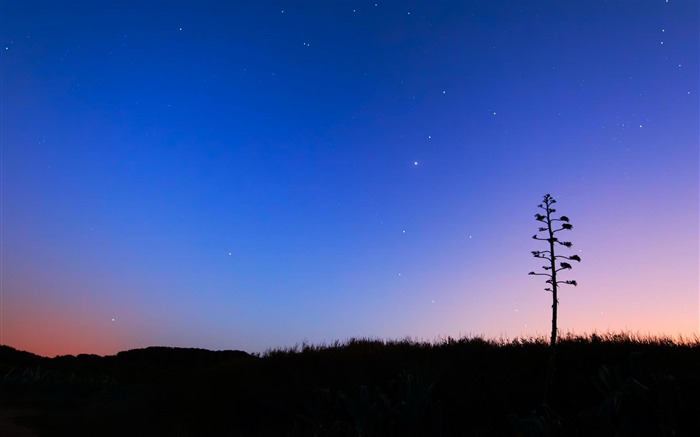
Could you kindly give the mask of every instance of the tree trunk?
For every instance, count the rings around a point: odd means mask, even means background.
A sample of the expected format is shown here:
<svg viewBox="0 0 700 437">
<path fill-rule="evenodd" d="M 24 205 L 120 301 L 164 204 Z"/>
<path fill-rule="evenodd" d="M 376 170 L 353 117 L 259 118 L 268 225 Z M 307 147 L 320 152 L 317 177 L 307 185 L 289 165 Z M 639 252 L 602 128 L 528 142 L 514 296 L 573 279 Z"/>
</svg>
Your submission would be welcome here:
<svg viewBox="0 0 700 437">
<path fill-rule="evenodd" d="M 550 342 L 550 356 L 548 360 L 545 393 L 545 404 L 553 393 L 555 366 L 555 360 L 557 333 L 557 311 L 558 305 L 556 269 L 556 260 L 554 248 L 555 242 L 554 232 L 552 228 L 552 223 L 549 204 L 547 207 L 547 222 L 549 234 L 549 239 L 551 260 L 551 286 L 553 303 L 552 304 L 552 328 Z"/>
<path fill-rule="evenodd" d="M 552 307 L 552 328 L 550 346 L 552 351 L 554 351 L 556 342 L 557 332 L 557 302 L 558 304 L 557 296 L 556 259 L 554 249 L 555 240 L 550 213 L 549 205 L 547 205 L 547 221 L 549 236 L 550 253 L 551 257 L 550 261 L 551 263 L 551 281 L 553 302 Z"/>
</svg>

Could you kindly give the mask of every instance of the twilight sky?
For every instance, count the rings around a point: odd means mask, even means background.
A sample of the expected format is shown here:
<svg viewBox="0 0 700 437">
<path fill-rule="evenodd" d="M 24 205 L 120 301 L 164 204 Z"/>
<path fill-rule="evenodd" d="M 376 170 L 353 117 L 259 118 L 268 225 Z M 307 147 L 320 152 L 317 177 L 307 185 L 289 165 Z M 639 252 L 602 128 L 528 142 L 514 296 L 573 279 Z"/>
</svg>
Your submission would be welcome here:
<svg viewBox="0 0 700 437">
<path fill-rule="evenodd" d="M 113 352 L 154 345 L 263 351 L 269 348 L 363 336 L 433 340 L 450 335 L 520 336 L 548 334 L 552 300 L 541 278 L 526 275 L 542 265 L 529 251 L 545 248 L 530 238 L 540 224 L 533 217 L 545 192 L 557 197 L 558 212 L 569 216 L 575 229 L 566 235 L 583 261 L 561 279 L 577 279 L 579 286 L 561 290 L 560 330 L 582 333 L 628 330 L 639 334 L 695 335 L 699 329 L 699 4 L 696 0 L 560 1 L 49 1 L 3 0 L 1 7 L 1 264 L 0 343 L 44 355 Z"/>
</svg>

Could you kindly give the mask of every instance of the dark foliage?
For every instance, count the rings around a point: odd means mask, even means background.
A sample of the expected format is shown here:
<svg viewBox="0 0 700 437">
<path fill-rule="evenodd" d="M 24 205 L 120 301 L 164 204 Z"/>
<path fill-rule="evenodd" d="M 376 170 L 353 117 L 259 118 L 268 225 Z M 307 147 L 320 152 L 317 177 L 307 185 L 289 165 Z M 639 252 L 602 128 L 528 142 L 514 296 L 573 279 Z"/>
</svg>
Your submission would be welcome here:
<svg viewBox="0 0 700 437">
<path fill-rule="evenodd" d="M 541 365 L 548 355 L 548 341 L 543 338 L 491 341 L 478 338 L 447 339 L 434 343 L 356 339 L 341 343 L 269 351 L 260 357 L 237 351 L 214 352 L 198 349 L 152 348 L 125 352 L 109 357 L 84 355 L 47 359 L 6 347 L 0 348 L 0 407 L 30 406 L 41 413 L 23 422 L 44 435 L 224 435 L 247 436 L 513 436 L 640 436 L 700 435 L 700 342 L 681 343 L 661 338 L 642 338 L 618 333 L 601 336 L 563 336 L 558 344 L 557 398 L 542 406 L 539 395 L 544 372 Z"/>
</svg>

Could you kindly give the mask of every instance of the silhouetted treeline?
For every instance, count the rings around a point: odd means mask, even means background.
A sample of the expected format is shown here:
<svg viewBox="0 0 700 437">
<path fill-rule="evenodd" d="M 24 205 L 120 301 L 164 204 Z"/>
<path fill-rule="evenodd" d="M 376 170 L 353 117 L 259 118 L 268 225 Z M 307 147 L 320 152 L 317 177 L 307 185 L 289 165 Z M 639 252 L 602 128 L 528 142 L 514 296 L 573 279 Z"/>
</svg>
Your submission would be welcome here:
<svg viewBox="0 0 700 437">
<path fill-rule="evenodd" d="M 667 436 L 700 435 L 700 342 L 681 343 L 662 338 L 641 338 L 619 333 L 600 336 L 565 336 L 559 343 L 554 395 L 543 405 L 549 343 L 543 338 L 491 341 L 478 338 L 448 339 L 435 343 L 357 339 L 326 345 L 273 350 L 257 357 L 240 351 L 214 352 L 200 349 L 150 348 L 124 352 L 108 357 L 84 355 L 48 359 L 0 346 L 0 406 L 29 405 L 41 413 L 24 421 L 43 435 L 224 435 L 247 436 L 513 436 Z"/>
<path fill-rule="evenodd" d="M 24 351 L 20 351 L 5 345 L 0 345 L 0 365 L 4 366 L 11 365 L 45 365 L 55 368 L 74 368 L 78 366 L 87 368 L 114 367 L 128 365 L 140 365 L 149 367 L 168 368 L 183 368 L 207 366 L 218 363 L 235 359 L 252 357 L 248 353 L 236 350 L 214 351 L 195 348 L 153 347 L 123 351 L 113 356 L 104 357 L 92 354 L 81 354 L 77 356 L 67 355 L 50 358 L 43 357 Z"/>
</svg>

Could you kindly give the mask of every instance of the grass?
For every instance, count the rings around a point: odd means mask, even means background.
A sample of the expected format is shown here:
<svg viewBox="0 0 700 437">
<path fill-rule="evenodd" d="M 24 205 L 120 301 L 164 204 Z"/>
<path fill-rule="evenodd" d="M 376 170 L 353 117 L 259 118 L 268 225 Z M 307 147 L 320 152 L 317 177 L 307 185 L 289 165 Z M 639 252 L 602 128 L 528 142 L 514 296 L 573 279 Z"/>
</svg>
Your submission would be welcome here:
<svg viewBox="0 0 700 437">
<path fill-rule="evenodd" d="M 271 349 L 260 355 L 165 348 L 154 348 L 125 352 L 112 357 L 62 357 L 51 359 L 22 356 L 15 365 L 7 349 L 0 354 L 0 405 L 28 405 L 43 413 L 28 424 L 48 435 L 91 435 L 146 434 L 150 435 L 335 436 L 578 435 L 613 436 L 636 435 L 700 435 L 700 339 L 642 335 L 623 332 L 585 335 L 563 334 L 558 343 L 555 395 L 547 406 L 542 404 L 549 339 L 542 337 L 487 339 L 481 337 L 445 338 L 430 342 L 407 339 L 390 341 L 362 338 L 317 345 L 303 343 L 293 347 Z"/>
</svg>

